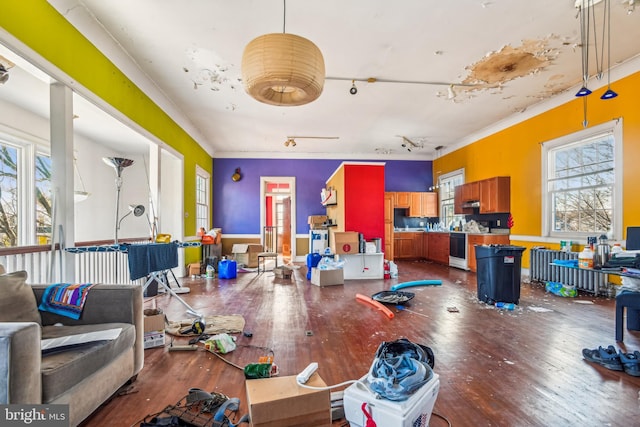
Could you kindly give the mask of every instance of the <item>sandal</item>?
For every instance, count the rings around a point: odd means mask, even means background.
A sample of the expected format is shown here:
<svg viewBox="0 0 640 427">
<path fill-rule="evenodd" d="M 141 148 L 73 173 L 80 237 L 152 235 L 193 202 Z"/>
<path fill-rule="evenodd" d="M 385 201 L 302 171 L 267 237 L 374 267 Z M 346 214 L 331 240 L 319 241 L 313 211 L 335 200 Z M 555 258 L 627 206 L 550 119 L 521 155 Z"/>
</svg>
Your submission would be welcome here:
<svg viewBox="0 0 640 427">
<path fill-rule="evenodd" d="M 614 346 L 610 345 L 606 349 L 601 346 L 597 349 L 583 349 L 582 352 L 584 358 L 588 361 L 597 363 L 610 370 L 623 371 L 624 369 L 617 351 Z"/>
<path fill-rule="evenodd" d="M 632 376 L 640 377 L 640 351 L 636 351 L 632 353 L 623 353 L 621 350 L 618 355 L 623 366 L 624 372 Z"/>
</svg>

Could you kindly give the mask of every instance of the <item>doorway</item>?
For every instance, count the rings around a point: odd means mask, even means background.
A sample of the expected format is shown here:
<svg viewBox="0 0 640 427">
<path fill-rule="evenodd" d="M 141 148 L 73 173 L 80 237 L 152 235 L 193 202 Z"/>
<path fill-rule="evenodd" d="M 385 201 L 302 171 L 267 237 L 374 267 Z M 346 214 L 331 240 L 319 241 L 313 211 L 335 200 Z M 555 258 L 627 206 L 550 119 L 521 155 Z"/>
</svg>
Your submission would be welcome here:
<svg viewBox="0 0 640 427">
<path fill-rule="evenodd" d="M 273 251 L 278 253 L 284 264 L 296 259 L 296 248 L 295 181 L 295 177 L 261 177 L 261 215 L 261 243 L 267 251 Z"/>
</svg>

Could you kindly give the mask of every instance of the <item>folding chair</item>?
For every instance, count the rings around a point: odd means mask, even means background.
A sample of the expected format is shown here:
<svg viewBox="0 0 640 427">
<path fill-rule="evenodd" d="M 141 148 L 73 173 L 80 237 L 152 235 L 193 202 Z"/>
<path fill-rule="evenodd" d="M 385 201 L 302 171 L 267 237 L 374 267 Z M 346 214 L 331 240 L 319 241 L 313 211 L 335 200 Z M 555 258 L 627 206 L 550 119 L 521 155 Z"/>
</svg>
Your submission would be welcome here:
<svg viewBox="0 0 640 427">
<path fill-rule="evenodd" d="M 277 228 L 274 226 L 265 226 L 263 232 L 263 252 L 258 253 L 258 275 L 261 271 L 260 267 L 262 263 L 262 272 L 266 272 L 266 259 L 273 258 L 275 261 L 275 267 L 279 266 L 278 265 L 278 257 L 277 234 Z"/>
</svg>

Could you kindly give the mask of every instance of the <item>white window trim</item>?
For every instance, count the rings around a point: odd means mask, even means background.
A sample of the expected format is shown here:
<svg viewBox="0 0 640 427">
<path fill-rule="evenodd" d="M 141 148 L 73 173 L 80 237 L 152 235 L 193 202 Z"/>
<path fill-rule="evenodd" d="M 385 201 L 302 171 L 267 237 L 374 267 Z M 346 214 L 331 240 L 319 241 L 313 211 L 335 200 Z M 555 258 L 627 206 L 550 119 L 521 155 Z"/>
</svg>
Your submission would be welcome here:
<svg viewBox="0 0 640 427">
<path fill-rule="evenodd" d="M 196 165 L 196 181 L 199 177 L 206 180 L 207 187 L 205 193 L 206 202 L 205 203 L 207 207 L 207 225 L 205 229 L 210 231 L 212 222 L 211 213 L 211 175 L 201 167 L 198 165 Z M 198 199 L 196 194 L 196 209 L 195 211 L 197 215 L 198 209 Z M 195 219 L 198 221 L 198 218 Z M 197 192 L 197 186 L 196 189 Z"/>
<path fill-rule="evenodd" d="M 542 174 L 541 178 L 542 210 L 542 236 L 556 238 L 575 238 L 582 242 L 585 233 L 574 233 L 576 234 L 552 232 L 550 219 L 551 215 L 549 211 L 551 205 L 547 182 L 548 172 L 548 156 L 551 149 L 564 145 L 582 140 L 608 132 L 612 133 L 615 139 L 614 150 L 614 171 L 615 181 L 613 199 L 613 217 L 612 240 L 620 240 L 623 236 L 622 222 L 623 214 L 623 146 L 622 117 L 608 122 L 552 140 L 542 143 Z"/>
</svg>

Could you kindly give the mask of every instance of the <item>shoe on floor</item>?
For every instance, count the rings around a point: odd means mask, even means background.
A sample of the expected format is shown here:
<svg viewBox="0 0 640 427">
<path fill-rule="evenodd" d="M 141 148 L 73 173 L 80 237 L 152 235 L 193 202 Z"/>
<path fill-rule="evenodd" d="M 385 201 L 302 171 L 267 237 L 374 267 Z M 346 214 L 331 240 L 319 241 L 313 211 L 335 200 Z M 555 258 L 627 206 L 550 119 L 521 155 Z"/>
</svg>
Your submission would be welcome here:
<svg viewBox="0 0 640 427">
<path fill-rule="evenodd" d="M 619 357 L 624 369 L 625 373 L 636 377 L 640 376 L 640 351 L 636 351 L 632 353 L 623 353 L 621 350 L 619 353 Z"/>
<path fill-rule="evenodd" d="M 618 352 L 613 345 L 609 345 L 606 349 L 601 346 L 597 349 L 583 349 L 582 352 L 584 358 L 588 361 L 600 364 L 601 365 L 608 369 L 619 371 L 623 371 L 624 369 Z"/>
</svg>

